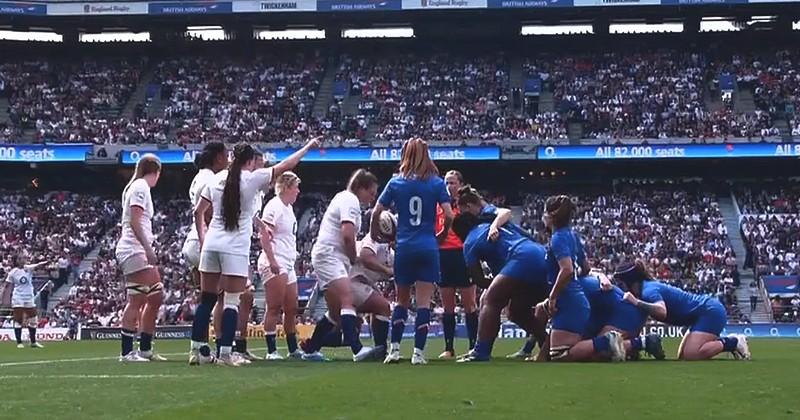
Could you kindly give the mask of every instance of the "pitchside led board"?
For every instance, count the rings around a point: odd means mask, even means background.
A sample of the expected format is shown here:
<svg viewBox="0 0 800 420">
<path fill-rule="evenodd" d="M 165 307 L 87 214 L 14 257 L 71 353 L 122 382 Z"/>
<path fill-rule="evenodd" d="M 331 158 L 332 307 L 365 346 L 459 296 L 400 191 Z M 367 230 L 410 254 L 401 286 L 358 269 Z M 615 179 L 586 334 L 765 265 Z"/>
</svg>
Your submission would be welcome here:
<svg viewBox="0 0 800 420">
<path fill-rule="evenodd" d="M 379 162 L 400 161 L 401 148 L 331 148 L 329 149 L 312 149 L 304 158 L 304 162 Z M 475 160 L 500 160 L 500 151 L 499 147 L 430 147 L 431 157 L 435 160 L 454 160 L 458 161 Z M 174 150 L 126 150 L 121 153 L 121 164 L 135 164 L 142 155 L 149 153 L 156 155 L 163 164 L 190 164 L 194 162 L 195 155 L 200 151 Z M 296 149 L 264 149 L 264 154 L 267 161 L 275 162 L 283 160 L 292 154 Z"/>
<path fill-rule="evenodd" d="M 537 158 L 541 160 L 570 160 L 617 159 L 649 159 L 668 158 L 672 159 L 689 158 L 765 158 L 788 157 L 800 157 L 800 144 L 776 143 L 730 143 L 728 144 L 676 144 L 654 145 L 603 145 L 591 146 L 587 145 L 575 146 L 549 146 L 539 147 L 537 151 Z"/>
<path fill-rule="evenodd" d="M 28 163 L 51 162 L 82 162 L 86 161 L 87 154 L 92 152 L 92 145 L 88 144 L 46 144 L 44 145 L 6 145 L 0 146 L 0 162 L 13 162 Z"/>
</svg>

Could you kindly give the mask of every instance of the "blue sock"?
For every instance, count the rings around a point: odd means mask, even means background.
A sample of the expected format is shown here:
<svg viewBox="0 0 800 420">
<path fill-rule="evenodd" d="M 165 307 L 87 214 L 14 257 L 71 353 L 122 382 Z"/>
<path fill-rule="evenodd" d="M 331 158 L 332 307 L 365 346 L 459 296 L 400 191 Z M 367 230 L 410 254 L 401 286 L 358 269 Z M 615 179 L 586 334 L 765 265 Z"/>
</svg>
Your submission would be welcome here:
<svg viewBox="0 0 800 420">
<path fill-rule="evenodd" d="M 610 351 L 610 339 L 606 336 L 600 336 L 592 339 L 592 343 L 594 348 L 595 353 L 606 353 Z"/>
<path fill-rule="evenodd" d="M 238 352 L 239 353 L 246 353 L 247 351 L 247 340 L 243 338 L 241 338 L 241 334 L 237 331 L 234 342 L 234 351 Z"/>
<path fill-rule="evenodd" d="M 286 334 L 286 339 L 288 351 L 289 353 L 293 353 L 297 351 L 298 346 L 297 344 L 296 333 L 289 333 L 291 334 Z"/>
<path fill-rule="evenodd" d="M 408 313 L 407 308 L 398 305 L 394 308 L 392 317 L 391 343 L 400 343 L 405 329 L 405 323 L 408 317 Z"/>
<path fill-rule="evenodd" d="M 445 351 L 454 352 L 454 340 L 456 324 L 456 319 L 454 313 L 443 313 L 443 330 L 445 342 Z"/>
<path fill-rule="evenodd" d="M 267 348 L 267 352 L 271 354 L 277 351 L 276 344 L 276 333 L 274 332 L 270 332 L 266 334 L 265 335 L 266 342 Z"/>
<path fill-rule="evenodd" d="M 20 327 L 15 327 L 14 329 L 15 339 L 16 337 L 17 344 L 22 344 L 22 328 Z M 127 353 L 123 353 L 124 356 Z"/>
<path fill-rule="evenodd" d="M 220 343 L 219 341 L 220 355 L 225 355 L 231 350 L 238 322 L 238 308 L 235 306 L 231 307 L 226 307 L 223 312 L 222 319 L 222 333 Z"/>
<path fill-rule="evenodd" d="M 135 331 L 125 329 L 121 329 L 121 355 L 124 356 L 132 352 L 134 345 L 134 339 L 136 334 Z"/>
<path fill-rule="evenodd" d="M 390 323 L 388 319 L 382 316 L 376 316 L 373 322 L 373 335 L 375 346 L 386 346 L 389 332 L 389 327 Z"/>
<path fill-rule="evenodd" d="M 347 309 L 343 309 L 341 312 L 342 332 L 344 343 L 345 344 L 350 346 L 353 354 L 357 354 L 361 350 L 363 346 L 360 341 L 358 332 L 356 330 L 357 321 L 355 311 Z"/>
<path fill-rule="evenodd" d="M 217 301 L 218 295 L 214 293 L 203 292 L 201 295 L 201 301 L 196 309 L 194 319 L 192 326 L 192 341 L 204 343 L 208 343 L 208 333 L 212 310 Z"/>
<path fill-rule="evenodd" d="M 335 329 L 336 325 L 330 321 L 327 315 L 317 321 L 315 328 L 309 341 L 308 348 L 312 353 L 317 351 L 324 346 L 326 337 L 331 331 Z"/>
<path fill-rule="evenodd" d="M 493 345 L 493 341 L 485 342 L 477 341 L 475 346 L 473 350 L 479 359 L 487 359 L 491 357 L 492 349 Z"/>
<path fill-rule="evenodd" d="M 531 354 L 535 348 L 536 342 L 532 337 L 526 341 L 522 349 L 522 352 L 526 354 Z"/>
<path fill-rule="evenodd" d="M 424 350 L 426 343 L 427 339 L 430 319 L 431 313 L 430 309 L 426 308 L 417 308 L 417 313 L 415 325 L 415 348 L 420 350 Z"/>
<path fill-rule="evenodd" d="M 737 348 L 738 342 L 738 338 L 736 337 L 721 337 L 718 339 L 722 342 L 723 346 L 723 351 L 727 352 L 731 352 L 733 351 Z"/>
<path fill-rule="evenodd" d="M 468 336 L 469 341 L 470 349 L 474 348 L 477 340 L 478 326 L 479 315 L 479 311 L 474 311 L 474 312 L 466 314 L 465 320 Z"/>
<path fill-rule="evenodd" d="M 343 344 L 343 339 L 342 335 L 341 330 L 337 329 L 333 329 L 335 330 L 329 332 L 325 336 L 322 341 L 322 347 L 341 347 Z"/>
<path fill-rule="evenodd" d="M 638 336 L 631 339 L 632 350 L 633 352 L 637 352 L 641 351 L 644 347 L 644 338 L 640 336 Z"/>
<path fill-rule="evenodd" d="M 221 344 L 222 339 L 221 336 L 218 336 L 214 338 L 214 342 L 215 348 L 216 357 L 219 358 L 220 354 L 220 350 Z M 217 334 L 221 334 L 221 330 L 220 332 L 214 332 Z"/>
<path fill-rule="evenodd" d="M 153 336 L 151 334 L 145 333 L 144 332 L 140 334 L 140 338 L 139 349 L 144 352 L 153 350 L 152 349 L 152 340 Z"/>
<path fill-rule="evenodd" d="M 32 328 L 30 327 L 28 328 L 29 334 L 29 339 L 32 345 L 36 343 L 36 328 Z"/>
</svg>

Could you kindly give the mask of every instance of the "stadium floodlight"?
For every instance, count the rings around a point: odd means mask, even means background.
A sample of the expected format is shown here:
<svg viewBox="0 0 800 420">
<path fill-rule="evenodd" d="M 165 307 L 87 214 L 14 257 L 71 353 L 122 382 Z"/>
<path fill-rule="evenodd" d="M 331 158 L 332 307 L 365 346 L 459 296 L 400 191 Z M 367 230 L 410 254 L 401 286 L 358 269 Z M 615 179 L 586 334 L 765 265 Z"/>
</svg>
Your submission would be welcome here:
<svg viewBox="0 0 800 420">
<path fill-rule="evenodd" d="M 613 23 L 609 25 L 609 33 L 614 34 L 627 34 L 650 33 L 678 33 L 683 32 L 684 28 L 683 23 L 660 23 L 656 24 L 636 23 Z"/>
<path fill-rule="evenodd" d="M 22 31 L 0 30 L 0 40 L 21 41 L 48 42 L 63 42 L 63 35 L 52 32 L 28 31 Z"/>
<path fill-rule="evenodd" d="M 410 27 L 388 27 L 386 28 L 374 28 L 352 29 L 346 29 L 342 30 L 342 37 L 345 38 L 414 38 L 414 30 Z"/>
<path fill-rule="evenodd" d="M 325 39 L 327 33 L 322 29 L 296 29 L 276 30 L 254 29 L 254 38 L 261 40 L 290 40 L 313 39 Z"/>
<path fill-rule="evenodd" d="M 224 30 L 221 26 L 188 26 L 186 32 L 187 35 L 192 38 L 197 38 L 205 41 L 209 41 L 222 40 L 226 39 L 226 34 Z"/>
<path fill-rule="evenodd" d="M 559 35 L 582 34 L 593 34 L 594 30 L 592 24 L 575 24 L 573 25 L 523 25 L 521 28 L 521 35 L 525 36 L 540 35 Z"/>
<path fill-rule="evenodd" d="M 150 42 L 150 32 L 130 32 L 122 31 L 118 32 L 114 32 L 88 33 L 83 33 L 79 34 L 79 42 L 89 43 L 122 42 Z"/>
</svg>

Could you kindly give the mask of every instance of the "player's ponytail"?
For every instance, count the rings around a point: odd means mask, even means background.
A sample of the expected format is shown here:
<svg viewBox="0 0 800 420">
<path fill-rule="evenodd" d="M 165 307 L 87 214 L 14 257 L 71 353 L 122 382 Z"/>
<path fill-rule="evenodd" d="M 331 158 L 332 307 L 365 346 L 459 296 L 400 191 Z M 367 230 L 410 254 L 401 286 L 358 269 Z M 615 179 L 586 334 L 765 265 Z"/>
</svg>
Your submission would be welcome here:
<svg viewBox="0 0 800 420">
<path fill-rule="evenodd" d="M 401 175 L 405 178 L 412 178 L 424 180 L 439 175 L 439 170 L 431 158 L 429 152 L 428 144 L 420 138 L 411 138 L 404 143 L 401 150 L 401 160 L 399 168 Z"/>
<path fill-rule="evenodd" d="M 576 211 L 576 206 L 569 196 L 565 195 L 549 196 L 545 203 L 545 211 L 552 220 L 554 229 L 562 228 L 569 225 Z"/>
<path fill-rule="evenodd" d="M 223 192 L 222 205 L 222 211 L 224 224 L 226 231 L 234 231 L 239 229 L 239 219 L 241 212 L 241 201 L 240 184 L 242 167 L 255 157 L 255 151 L 249 144 L 241 143 L 235 146 L 233 154 L 234 158 L 229 168 Z"/>
<path fill-rule="evenodd" d="M 134 181 L 150 174 L 161 172 L 161 163 L 159 158 L 153 154 L 148 153 L 141 156 L 141 158 L 137 161 L 133 175 L 125 187 L 124 191 L 127 191 Z"/>
</svg>

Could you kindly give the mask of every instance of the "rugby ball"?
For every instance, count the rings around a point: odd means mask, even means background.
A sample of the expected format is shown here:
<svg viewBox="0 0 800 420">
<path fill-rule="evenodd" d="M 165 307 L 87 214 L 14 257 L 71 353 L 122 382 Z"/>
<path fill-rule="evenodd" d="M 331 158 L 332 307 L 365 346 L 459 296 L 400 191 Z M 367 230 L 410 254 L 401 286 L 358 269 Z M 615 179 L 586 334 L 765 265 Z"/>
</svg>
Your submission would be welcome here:
<svg viewBox="0 0 800 420">
<path fill-rule="evenodd" d="M 390 241 L 394 239 L 396 234 L 397 224 L 396 216 L 388 212 L 383 212 L 380 217 L 379 224 L 379 232 L 383 238 Z"/>
</svg>

